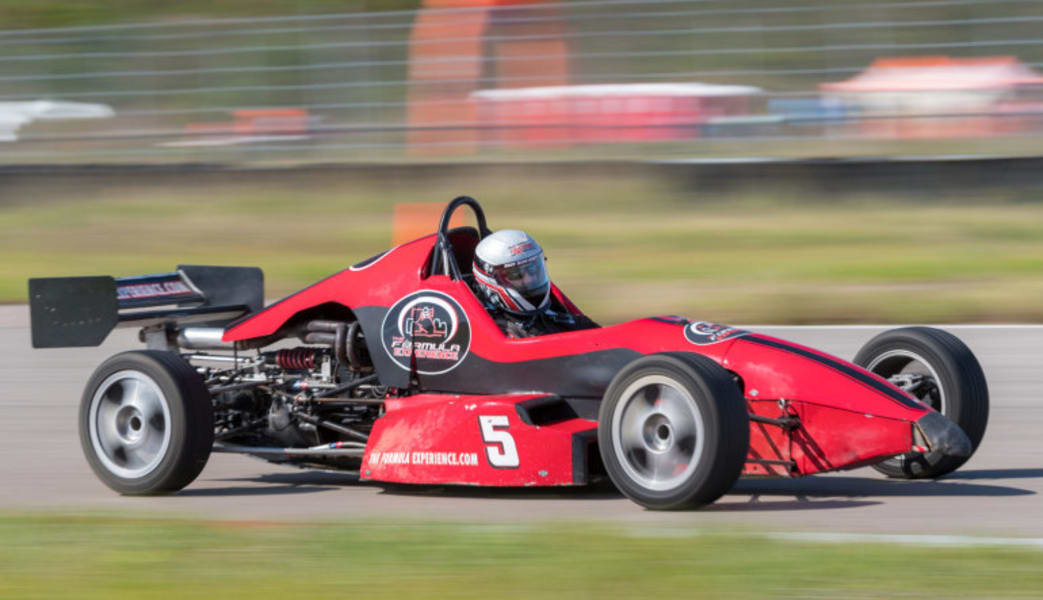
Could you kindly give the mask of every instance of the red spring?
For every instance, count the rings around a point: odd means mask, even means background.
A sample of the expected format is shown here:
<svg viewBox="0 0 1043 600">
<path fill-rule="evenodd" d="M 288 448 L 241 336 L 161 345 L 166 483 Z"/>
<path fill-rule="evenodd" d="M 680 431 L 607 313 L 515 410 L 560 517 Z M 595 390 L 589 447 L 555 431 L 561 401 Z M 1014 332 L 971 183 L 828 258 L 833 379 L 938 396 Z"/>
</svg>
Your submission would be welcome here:
<svg viewBox="0 0 1043 600">
<path fill-rule="evenodd" d="M 287 349 L 279 350 L 276 355 L 276 364 L 283 369 L 294 370 L 309 370 L 315 368 L 317 361 L 317 353 L 309 349 L 300 348 L 296 349 Z"/>
</svg>

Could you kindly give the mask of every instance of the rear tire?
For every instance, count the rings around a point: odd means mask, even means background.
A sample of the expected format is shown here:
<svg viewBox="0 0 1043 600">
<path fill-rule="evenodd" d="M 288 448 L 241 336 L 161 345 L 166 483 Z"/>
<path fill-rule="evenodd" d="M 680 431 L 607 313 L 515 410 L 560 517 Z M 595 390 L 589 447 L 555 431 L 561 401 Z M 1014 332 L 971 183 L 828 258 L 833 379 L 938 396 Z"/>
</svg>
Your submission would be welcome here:
<svg viewBox="0 0 1043 600">
<path fill-rule="evenodd" d="M 88 462 L 101 481 L 118 493 L 130 495 L 147 495 L 174 492 L 191 483 L 202 470 L 208 459 L 214 440 L 213 410 L 210 395 L 200 375 L 180 356 L 171 352 L 147 350 L 127 352 L 113 356 L 100 365 L 88 382 L 81 401 L 79 424 L 81 445 Z"/>
<path fill-rule="evenodd" d="M 646 508 L 668 510 L 706 505 L 715 501 L 732 487 L 743 469 L 749 446 L 749 419 L 744 399 L 728 372 L 710 359 L 698 355 L 678 354 L 657 354 L 635 360 L 618 373 L 607 389 L 599 410 L 598 441 L 601 456 L 610 479 L 623 494 Z"/>
<path fill-rule="evenodd" d="M 927 382 L 912 393 L 960 427 L 970 439 L 973 450 L 977 449 L 984 435 L 988 419 L 989 399 L 986 381 L 979 363 L 968 347 L 954 335 L 938 329 L 926 327 L 907 327 L 884 332 L 871 339 L 857 354 L 852 362 L 887 379 L 911 374 L 922 376 Z M 878 471 L 890 477 L 907 479 L 936 478 L 951 472 L 963 465 L 970 457 L 945 456 L 939 452 L 911 453 L 886 460 L 873 466 Z"/>
</svg>

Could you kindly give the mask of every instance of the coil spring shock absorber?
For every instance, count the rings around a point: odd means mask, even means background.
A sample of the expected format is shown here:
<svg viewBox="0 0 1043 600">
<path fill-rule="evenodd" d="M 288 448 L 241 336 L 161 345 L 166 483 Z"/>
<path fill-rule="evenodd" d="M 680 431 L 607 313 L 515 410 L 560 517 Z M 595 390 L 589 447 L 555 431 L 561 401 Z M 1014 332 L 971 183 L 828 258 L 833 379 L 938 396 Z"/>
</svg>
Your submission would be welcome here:
<svg viewBox="0 0 1043 600">
<path fill-rule="evenodd" d="M 275 358 L 275 362 L 279 367 L 289 370 L 307 370 L 314 369 L 321 361 L 321 351 L 307 348 L 297 348 L 293 349 L 284 349 L 277 351 Z"/>
</svg>

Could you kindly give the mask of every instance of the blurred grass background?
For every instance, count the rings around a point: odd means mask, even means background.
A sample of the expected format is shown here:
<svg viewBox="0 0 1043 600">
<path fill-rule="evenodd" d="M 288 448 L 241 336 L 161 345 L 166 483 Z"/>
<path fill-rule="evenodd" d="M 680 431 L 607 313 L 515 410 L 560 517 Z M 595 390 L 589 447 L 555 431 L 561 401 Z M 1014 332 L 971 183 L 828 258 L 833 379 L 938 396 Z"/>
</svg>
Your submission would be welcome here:
<svg viewBox="0 0 1043 600">
<path fill-rule="evenodd" d="M 998 547 L 920 547 L 903 545 L 793 542 L 740 533 L 663 534 L 603 525 L 550 524 L 525 526 L 404 523 L 285 524 L 240 522 L 204 522 L 93 517 L 0 517 L 0 598 L 265 598 L 353 596 L 372 598 L 624 598 L 683 597 L 700 598 L 973 598 L 1030 597 L 1043 590 L 1042 552 Z"/>
<path fill-rule="evenodd" d="M 270 16 L 294 14 L 398 10 L 416 9 L 420 4 L 420 0 L 225 0 L 218 2 L 202 0 L 181 0 L 177 2 L 149 0 L 110 0 L 106 2 L 97 2 L 90 0 L 35 0 L 31 2 L 8 0 L 0 3 L 0 28 L 37 28 L 68 27 L 133 22 L 160 19 L 173 19 Z"/>
<path fill-rule="evenodd" d="M 495 177 L 431 177 L 363 178 L 337 177 L 332 169 L 327 177 L 288 172 L 286 176 L 201 177 L 191 173 L 152 180 L 148 175 L 121 180 L 32 177 L 8 185 L 0 210 L 0 301 L 25 303 L 28 277 L 108 274 L 119 276 L 168 271 L 180 263 L 257 265 L 264 269 L 269 298 L 281 297 L 390 246 L 392 208 L 395 202 L 445 202 L 459 194 L 471 194 L 484 204 L 492 228 L 525 228 L 544 246 L 552 278 L 592 317 L 606 323 L 657 314 L 680 314 L 709 320 L 746 323 L 1033 321 L 1043 318 L 1043 206 L 1027 193 L 922 194 L 919 190 L 831 193 L 759 185 L 743 191 L 697 193 L 674 182 L 621 174 Z"/>
</svg>

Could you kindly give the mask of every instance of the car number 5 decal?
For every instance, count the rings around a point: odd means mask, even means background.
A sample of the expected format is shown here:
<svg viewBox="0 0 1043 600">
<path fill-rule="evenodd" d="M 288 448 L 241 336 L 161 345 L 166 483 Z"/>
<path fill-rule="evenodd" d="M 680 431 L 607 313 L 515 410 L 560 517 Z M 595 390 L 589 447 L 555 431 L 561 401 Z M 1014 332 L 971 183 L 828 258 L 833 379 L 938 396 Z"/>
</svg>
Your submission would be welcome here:
<svg viewBox="0 0 1043 600">
<path fill-rule="evenodd" d="M 478 416 L 483 441 L 486 445 L 486 455 L 490 465 L 495 468 L 517 468 L 520 463 L 515 441 L 507 429 L 509 425 L 509 418 L 504 415 Z"/>
</svg>

